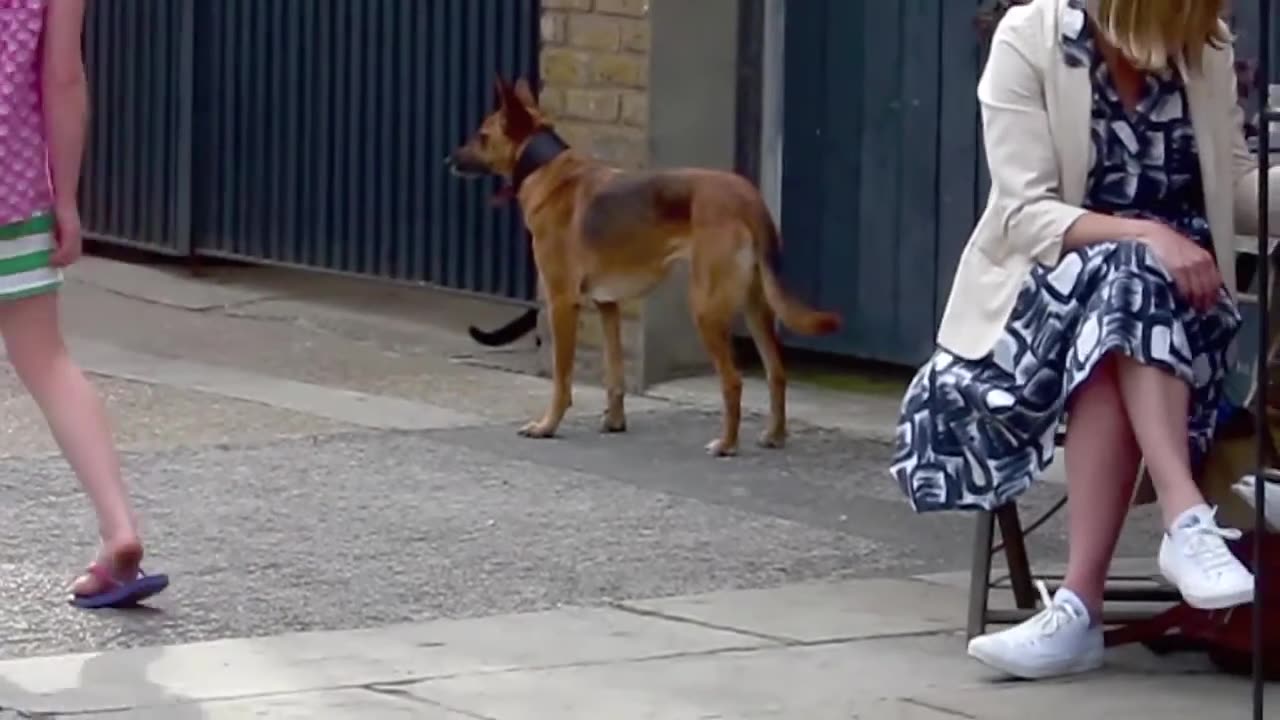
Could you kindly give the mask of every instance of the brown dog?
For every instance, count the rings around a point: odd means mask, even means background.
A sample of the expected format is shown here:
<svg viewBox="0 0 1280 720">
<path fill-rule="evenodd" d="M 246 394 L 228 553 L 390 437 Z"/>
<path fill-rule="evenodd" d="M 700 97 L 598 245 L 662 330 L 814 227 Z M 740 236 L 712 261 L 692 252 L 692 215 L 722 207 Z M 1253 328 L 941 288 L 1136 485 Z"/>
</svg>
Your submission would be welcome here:
<svg viewBox="0 0 1280 720">
<path fill-rule="evenodd" d="M 698 168 L 650 172 L 623 172 L 603 165 L 567 147 L 538 108 L 528 83 L 520 79 L 514 86 L 497 79 L 498 109 L 484 119 L 475 135 L 445 160 L 460 175 L 496 174 L 509 179 L 532 237 L 533 253 L 548 310 L 553 350 L 553 396 L 545 416 L 522 427 L 521 435 L 538 438 L 553 436 L 571 402 L 571 381 L 580 303 L 595 302 L 603 325 L 607 402 L 602 428 L 606 433 L 626 430 L 619 302 L 644 295 L 663 279 L 674 261 L 690 262 L 690 305 L 698 331 L 719 375 L 723 401 L 723 427 L 719 437 L 706 446 L 713 455 L 730 455 L 737 452 L 742 379 L 733 362 L 731 327 L 738 310 L 745 310 L 748 326 L 766 368 L 770 397 L 771 420 L 759 444 L 778 448 L 786 442 L 785 376 L 774 326 L 775 314 L 787 328 L 802 334 L 825 334 L 839 329 L 838 315 L 811 310 L 783 292 L 773 268 L 779 253 L 779 234 L 758 191 L 747 180 L 730 173 Z"/>
</svg>

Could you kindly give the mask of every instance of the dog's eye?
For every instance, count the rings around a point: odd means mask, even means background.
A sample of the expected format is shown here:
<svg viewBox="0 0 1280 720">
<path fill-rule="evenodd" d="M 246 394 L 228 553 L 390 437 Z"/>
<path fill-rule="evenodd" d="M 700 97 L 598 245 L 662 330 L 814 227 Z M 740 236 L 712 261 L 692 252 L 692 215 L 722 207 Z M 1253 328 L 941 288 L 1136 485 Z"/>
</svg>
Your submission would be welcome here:
<svg viewBox="0 0 1280 720">
<path fill-rule="evenodd" d="M 481 146 L 486 146 L 489 140 L 488 133 L 484 132 L 478 133 L 478 141 Z"/>
</svg>

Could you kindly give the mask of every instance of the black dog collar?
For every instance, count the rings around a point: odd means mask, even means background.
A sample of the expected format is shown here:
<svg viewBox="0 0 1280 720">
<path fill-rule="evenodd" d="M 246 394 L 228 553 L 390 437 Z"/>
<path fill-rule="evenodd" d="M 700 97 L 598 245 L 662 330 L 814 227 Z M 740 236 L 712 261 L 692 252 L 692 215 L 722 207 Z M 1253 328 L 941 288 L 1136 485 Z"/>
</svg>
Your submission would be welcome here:
<svg viewBox="0 0 1280 720">
<path fill-rule="evenodd" d="M 517 160 L 512 176 L 512 192 L 518 192 L 524 182 L 535 172 L 551 162 L 569 148 L 568 144 L 553 131 L 549 129 L 542 129 L 534 133 L 529 139 Z"/>
</svg>

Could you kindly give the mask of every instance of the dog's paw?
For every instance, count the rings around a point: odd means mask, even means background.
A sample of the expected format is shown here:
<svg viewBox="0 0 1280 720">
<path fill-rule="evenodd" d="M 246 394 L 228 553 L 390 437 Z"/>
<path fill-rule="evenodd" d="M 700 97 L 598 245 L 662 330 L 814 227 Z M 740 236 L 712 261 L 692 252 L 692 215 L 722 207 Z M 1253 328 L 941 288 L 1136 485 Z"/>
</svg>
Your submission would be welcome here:
<svg viewBox="0 0 1280 720">
<path fill-rule="evenodd" d="M 541 439 L 553 437 L 556 429 L 543 421 L 531 421 L 518 430 L 520 436 L 537 439 Z"/>
<path fill-rule="evenodd" d="M 781 433 L 767 430 L 758 437 L 757 442 L 759 447 L 771 449 L 779 449 L 785 447 L 787 436 L 785 432 Z"/>
<path fill-rule="evenodd" d="M 708 443 L 705 447 L 706 452 L 713 457 L 730 457 L 737 454 L 737 445 L 725 442 L 722 438 L 718 438 Z"/>
<path fill-rule="evenodd" d="M 625 416 L 620 414 L 616 415 L 606 412 L 602 417 L 600 425 L 600 433 L 621 433 L 627 431 L 627 424 Z"/>
</svg>

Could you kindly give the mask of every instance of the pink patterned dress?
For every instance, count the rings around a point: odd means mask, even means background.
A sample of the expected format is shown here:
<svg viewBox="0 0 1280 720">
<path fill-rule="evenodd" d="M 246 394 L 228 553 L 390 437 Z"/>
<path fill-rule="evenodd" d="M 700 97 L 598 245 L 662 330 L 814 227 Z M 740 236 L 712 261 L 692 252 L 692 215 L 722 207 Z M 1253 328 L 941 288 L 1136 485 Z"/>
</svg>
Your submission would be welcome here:
<svg viewBox="0 0 1280 720">
<path fill-rule="evenodd" d="M 40 52 L 47 0 L 0 0 L 0 300 L 11 300 L 57 289 L 61 281 L 61 272 L 49 264 L 53 246 L 52 193 L 48 170 L 47 144 L 45 140 L 41 91 L 41 63 Z"/>
</svg>

